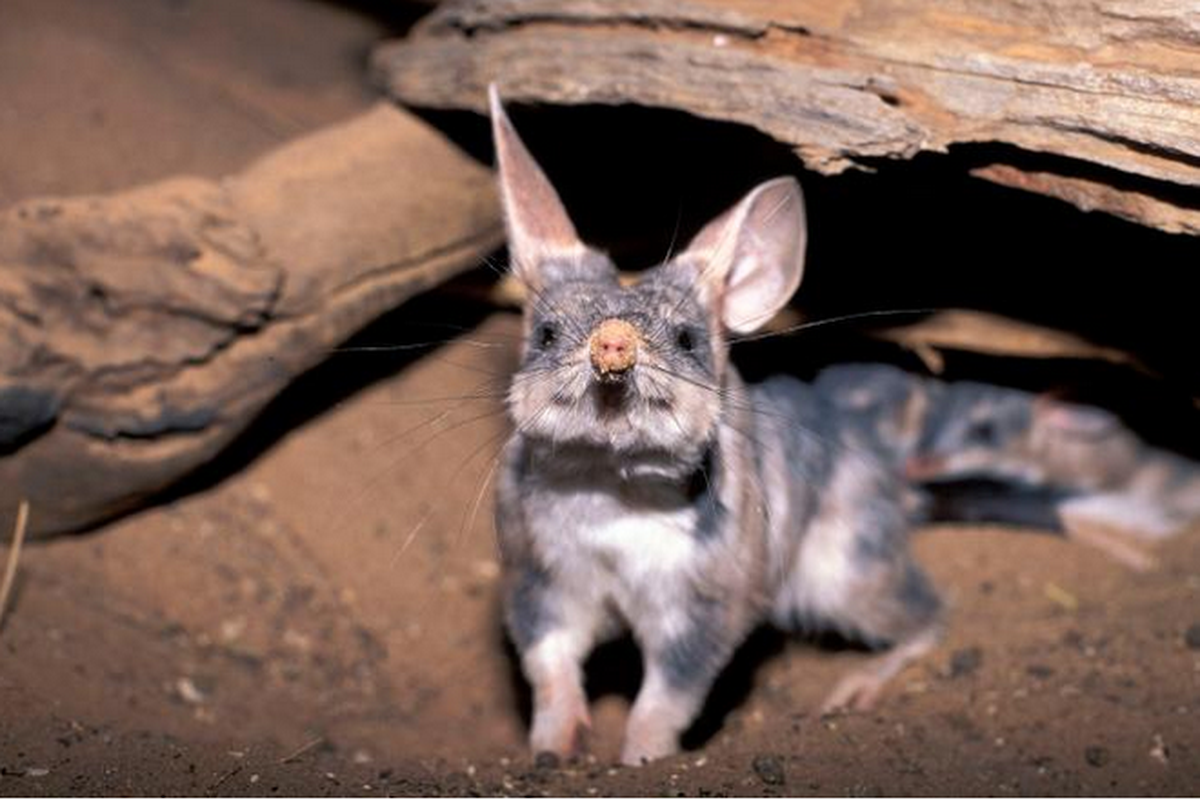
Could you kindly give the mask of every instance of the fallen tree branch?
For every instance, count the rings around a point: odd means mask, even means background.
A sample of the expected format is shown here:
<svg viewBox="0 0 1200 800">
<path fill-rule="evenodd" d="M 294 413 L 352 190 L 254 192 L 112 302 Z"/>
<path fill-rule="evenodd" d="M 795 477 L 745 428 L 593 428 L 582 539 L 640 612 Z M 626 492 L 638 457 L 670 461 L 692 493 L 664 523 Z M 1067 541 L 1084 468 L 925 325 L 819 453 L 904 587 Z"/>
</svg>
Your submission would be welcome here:
<svg viewBox="0 0 1200 800">
<path fill-rule="evenodd" d="M 420 291 L 476 264 L 503 239 L 490 173 L 415 118 L 382 104 L 367 114 L 283 146 L 237 175 L 218 181 L 181 177 L 111 196 L 33 200 L 0 212 L 0 514 L 12 513 L 23 496 L 40 509 L 30 533 L 47 533 L 87 526 L 140 504 L 222 450 L 280 390 L 361 327 Z"/>
<path fill-rule="evenodd" d="M 373 63 L 378 79 L 397 99 L 419 107 L 484 110 L 486 83 L 498 80 L 508 100 L 573 104 L 636 104 L 682 110 L 698 116 L 745 124 L 792 146 L 808 168 L 825 173 L 967 144 L 1002 143 L 1018 153 L 1038 153 L 1054 162 L 1041 174 L 1020 179 L 1002 160 L 975 171 L 979 177 L 1066 200 L 1088 210 L 1101 210 L 1169 232 L 1200 232 L 1200 77 L 1195 70 L 1200 10 L 1185 0 L 1140 5 L 1119 0 L 968 0 L 948 5 L 909 0 L 848 0 L 783 4 L 705 0 L 678 3 L 580 0 L 461 0 L 443 4 L 407 39 L 378 48 Z"/>
</svg>

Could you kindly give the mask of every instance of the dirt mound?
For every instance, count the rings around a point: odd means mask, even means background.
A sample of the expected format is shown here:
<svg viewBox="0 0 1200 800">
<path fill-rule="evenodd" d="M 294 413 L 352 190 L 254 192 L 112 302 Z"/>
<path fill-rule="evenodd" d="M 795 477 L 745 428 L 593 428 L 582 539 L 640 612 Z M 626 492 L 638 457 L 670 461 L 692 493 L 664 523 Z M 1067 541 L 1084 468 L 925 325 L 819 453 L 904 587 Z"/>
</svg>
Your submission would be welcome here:
<svg viewBox="0 0 1200 800">
<path fill-rule="evenodd" d="M 630 648 L 610 648 L 591 671 L 597 700 L 594 756 L 576 765 L 536 766 L 523 750 L 527 698 L 498 625 L 489 481 L 506 430 L 500 400 L 520 325 L 511 313 L 484 314 L 444 295 L 419 300 L 369 334 L 384 342 L 454 338 L 420 353 L 339 353 L 269 407 L 250 438 L 173 500 L 91 534 L 28 546 L 12 610 L 0 634 L 0 794 L 855 794 L 1195 794 L 1200 782 L 1200 535 L 1185 536 L 1161 549 L 1162 568 L 1140 576 L 1063 540 L 990 529 L 945 528 L 919 534 L 916 552 L 953 603 L 951 636 L 932 657 L 904 673 L 873 714 L 820 720 L 813 711 L 836 677 L 865 656 L 859 651 L 759 634 L 723 681 L 689 753 L 639 770 L 612 767 L 638 664 Z M 0 33 L 0 85 L 15 121 L 0 127 L 0 198 L 113 189 L 176 171 L 227 172 L 283 138 L 367 106 L 359 54 L 385 33 L 380 23 L 331 6 L 274 2 L 161 3 L 99 8 L 82 0 L 72 3 L 9 3 Z M 66 52 L 73 67 L 56 72 Z"/>
</svg>

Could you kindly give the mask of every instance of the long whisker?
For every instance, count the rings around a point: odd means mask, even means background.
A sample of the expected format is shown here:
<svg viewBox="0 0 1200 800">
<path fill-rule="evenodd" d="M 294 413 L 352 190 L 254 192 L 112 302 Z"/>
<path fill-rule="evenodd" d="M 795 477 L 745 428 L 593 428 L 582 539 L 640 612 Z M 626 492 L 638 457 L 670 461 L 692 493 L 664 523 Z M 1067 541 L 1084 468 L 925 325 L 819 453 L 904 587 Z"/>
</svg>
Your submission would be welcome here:
<svg viewBox="0 0 1200 800">
<path fill-rule="evenodd" d="M 489 464 L 487 472 L 476 493 L 475 499 L 464 511 L 462 524 L 456 541 L 461 542 L 465 532 L 473 526 L 487 488 L 495 474 L 503 449 L 502 444 L 488 460 Z M 465 457 L 448 478 L 448 482 L 452 484 L 456 482 L 463 472 L 478 455 L 509 435 L 511 430 L 504 429 L 488 438 L 477 446 Z M 504 409 L 498 408 L 490 412 L 455 424 L 436 432 L 411 450 L 415 452 L 429 444 L 435 438 L 471 423 L 499 414 Z M 407 537 L 400 551 L 402 553 L 415 538 L 417 531 L 427 523 L 429 513 L 417 523 Z M 548 376 L 558 370 L 542 370 L 541 374 L 535 373 L 522 376 L 525 380 L 551 380 Z M 530 423 L 548 408 L 548 404 L 535 414 Z"/>
<path fill-rule="evenodd" d="M 803 322 L 780 330 L 766 331 L 740 336 L 731 337 L 731 343 L 752 342 L 846 322 L 882 317 L 932 314 L 945 309 L 931 307 L 921 308 L 889 309 L 874 310 L 850 313 L 833 317 Z"/>
<path fill-rule="evenodd" d="M 442 340 L 437 340 L 409 343 L 382 345 L 342 346 L 331 348 L 327 352 L 336 353 L 377 353 L 410 351 L 440 346 L 452 343 L 460 345 L 485 349 L 506 348 L 512 346 L 507 343 L 489 342 L 458 337 Z"/>
<path fill-rule="evenodd" d="M 469 514 L 464 513 L 463 525 L 460 529 L 458 540 L 460 544 L 467 530 L 472 529 L 488 485 L 493 481 L 503 455 L 504 446 L 502 445 L 489 460 L 489 466 L 475 494 L 474 500 L 469 507 Z M 502 431 L 500 435 L 491 437 L 471 453 L 451 478 L 451 484 L 468 462 L 472 460 L 485 448 L 495 443 L 498 438 L 507 437 L 510 431 Z M 520 433 L 526 433 L 531 426 L 537 423 L 544 414 L 548 412 L 551 404 L 547 402 L 536 411 L 524 425 L 517 425 L 516 430 Z"/>
<path fill-rule="evenodd" d="M 469 518 L 465 520 L 463 532 L 473 527 L 487 488 L 494 478 L 497 470 L 500 465 L 503 454 L 503 445 L 491 459 L 491 463 L 480 484 L 473 502 Z M 460 534 L 460 542 L 463 534 Z"/>
<path fill-rule="evenodd" d="M 458 540 L 460 544 L 467 531 L 473 527 L 488 486 L 492 483 L 503 456 L 503 444 L 489 460 L 489 466 L 475 494 L 474 500 L 470 505 L 470 514 L 464 514 L 463 524 L 460 529 Z M 538 422 L 551 408 L 551 403 L 547 402 L 540 407 L 524 424 L 518 424 L 515 430 L 520 434 L 528 433 L 530 428 Z M 495 443 L 498 438 L 507 437 L 510 431 L 502 431 L 500 435 L 491 437 L 482 445 L 471 453 L 451 478 L 451 483 L 467 464 L 472 460 L 486 447 Z M 556 441 L 558 436 L 551 436 L 552 441 Z"/>
<path fill-rule="evenodd" d="M 548 297 L 546 292 L 535 285 L 524 276 L 525 270 L 513 267 L 507 270 L 503 270 L 492 262 L 490 258 L 485 258 L 484 263 L 497 275 L 511 275 L 524 289 L 527 296 L 526 306 L 527 310 L 540 306 L 549 309 L 554 317 L 581 338 L 585 337 L 587 332 L 583 330 L 582 325 L 571 315 L 566 313 Z"/>
<path fill-rule="evenodd" d="M 468 402 L 503 401 L 506 395 L 505 391 L 499 390 L 494 392 L 459 395 L 439 396 L 393 400 L 368 401 L 370 405 L 393 406 L 412 406 L 435 405 L 451 402 L 468 403 Z"/>
<path fill-rule="evenodd" d="M 500 462 L 500 458 L 503 451 L 502 444 L 489 460 L 490 465 L 476 493 L 473 503 L 464 510 L 462 523 L 456 541 L 460 545 L 467 529 L 473 526 L 475 517 L 487 486 Z M 463 461 L 451 476 L 449 483 L 454 484 L 468 464 L 486 449 L 496 444 L 498 440 L 505 439 L 509 436 L 510 431 L 504 430 L 497 434 L 489 437 L 479 446 L 474 449 Z"/>
<path fill-rule="evenodd" d="M 434 509 L 431 507 L 414 526 L 401 544 L 393 554 L 392 558 L 389 561 L 389 568 L 394 568 L 401 557 L 411 545 L 415 539 L 418 533 L 427 523 L 434 513 Z"/>
<path fill-rule="evenodd" d="M 646 367 L 663 373 L 701 389 L 715 394 L 727 408 L 747 412 L 780 421 L 790 428 L 800 431 L 818 440 L 855 451 L 874 459 L 879 457 L 867 449 L 852 442 L 833 438 L 828 434 L 800 423 L 792 416 L 765 408 L 748 395 L 742 393 L 734 394 L 725 387 L 708 383 L 661 366 L 647 363 Z M 763 443 L 753 434 L 741 429 L 726 419 L 727 424 L 757 446 L 762 447 Z"/>
<path fill-rule="evenodd" d="M 673 256 L 678 237 L 680 230 L 682 219 L 682 201 L 677 207 L 676 217 L 672 234 L 668 244 L 666 252 L 659 264 L 665 264 L 669 262 Z"/>
<path fill-rule="evenodd" d="M 498 403 L 496 407 L 477 415 L 456 422 L 452 425 L 435 433 L 417 445 L 403 452 L 407 455 L 418 451 L 439 435 L 451 432 L 467 425 L 505 413 L 502 404 Z M 448 417 L 452 413 L 462 407 L 468 402 L 477 398 L 469 397 L 461 400 L 454 406 L 394 436 L 388 438 L 376 446 L 376 450 L 409 436 L 421 429 Z M 546 381 L 553 377 L 554 370 L 547 370 L 543 372 L 528 373 L 522 376 L 524 380 L 535 381 Z M 398 404 L 404 404 L 404 401 L 394 401 Z M 426 400 L 416 402 L 430 402 Z"/>
</svg>

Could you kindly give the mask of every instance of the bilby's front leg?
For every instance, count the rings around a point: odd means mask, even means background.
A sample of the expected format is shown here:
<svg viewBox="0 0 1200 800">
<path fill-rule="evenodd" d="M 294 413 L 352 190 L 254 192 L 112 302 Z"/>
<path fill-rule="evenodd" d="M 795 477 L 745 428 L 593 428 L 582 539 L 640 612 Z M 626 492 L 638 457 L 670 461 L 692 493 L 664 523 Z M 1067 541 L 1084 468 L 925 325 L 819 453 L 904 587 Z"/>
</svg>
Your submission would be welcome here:
<svg viewBox="0 0 1200 800">
<path fill-rule="evenodd" d="M 627 725 L 621 759 L 626 765 L 638 765 L 676 753 L 679 748 L 679 738 L 690 725 L 703 705 L 709 685 L 675 686 L 663 676 L 661 670 L 651 669 L 647 673 Z"/>
<path fill-rule="evenodd" d="M 533 721 L 529 740 L 534 754 L 549 752 L 564 758 L 577 754 L 584 745 L 590 722 L 583 682 L 583 663 L 595 643 L 597 635 L 607 618 L 603 608 L 585 593 L 568 591 L 547 571 L 532 561 L 517 562 L 510 562 L 506 575 L 505 614 L 509 633 L 520 655 L 523 672 L 533 689 Z"/>
<path fill-rule="evenodd" d="M 669 636 L 640 636 L 645 666 L 645 676 L 627 724 L 621 759 L 626 765 L 639 765 L 678 752 L 680 737 L 693 722 L 703 707 L 714 680 L 725 666 L 743 635 L 740 630 L 724 629 L 719 615 L 711 607 L 704 613 L 692 615 L 682 633 Z"/>
<path fill-rule="evenodd" d="M 566 758 L 582 752 L 591 723 L 583 683 L 582 662 L 590 645 L 570 630 L 558 630 L 546 634 L 522 654 L 522 668 L 533 689 L 533 720 L 530 736 L 530 745 L 534 755 L 547 752 Z"/>
</svg>

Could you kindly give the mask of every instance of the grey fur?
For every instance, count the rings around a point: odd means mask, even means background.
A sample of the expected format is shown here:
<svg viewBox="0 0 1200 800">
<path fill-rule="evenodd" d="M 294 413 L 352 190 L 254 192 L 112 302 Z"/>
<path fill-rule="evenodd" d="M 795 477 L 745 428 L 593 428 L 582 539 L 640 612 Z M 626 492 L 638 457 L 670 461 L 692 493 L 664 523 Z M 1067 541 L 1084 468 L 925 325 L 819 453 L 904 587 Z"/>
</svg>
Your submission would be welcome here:
<svg viewBox="0 0 1200 800">
<path fill-rule="evenodd" d="M 938 610 L 925 594 L 911 592 L 912 576 L 920 573 L 908 552 L 908 520 L 901 503 L 903 486 L 897 475 L 867 450 L 853 446 L 853 429 L 815 389 L 791 378 L 775 377 L 755 389 L 763 453 L 769 465 L 764 478 L 771 512 L 789 524 L 773 527 L 772 551 L 782 554 L 785 573 L 773 607 L 773 622 L 785 627 L 800 620 L 805 627 L 830 627 L 873 644 L 899 640 L 934 623 Z M 772 468 L 782 470 L 782 474 L 771 475 Z"/>
<path fill-rule="evenodd" d="M 554 622 L 553 609 L 548 602 L 551 582 L 548 574 L 533 563 L 526 562 L 509 573 L 505 595 L 506 624 L 513 642 L 518 649 L 524 650 L 533 645 Z"/>
<path fill-rule="evenodd" d="M 970 448 L 1002 450 L 1008 443 L 1028 432 L 1033 419 L 1033 395 L 1028 392 L 972 382 L 960 382 L 946 385 L 927 415 L 917 451 L 923 455 L 957 452 Z M 980 475 L 986 475 L 994 470 L 982 466 Z M 958 476 L 970 476 L 971 472 L 963 470 Z M 1026 477 L 1014 473 L 1013 478 Z"/>
<path fill-rule="evenodd" d="M 928 428 L 928 418 L 941 401 L 941 384 L 888 365 L 855 363 L 829 366 L 816 375 L 813 385 L 818 394 L 837 409 L 843 425 L 850 430 L 858 443 L 878 454 L 890 463 L 899 466 L 917 449 L 922 432 Z"/>
<path fill-rule="evenodd" d="M 713 483 L 719 478 L 719 449 L 714 445 L 705 455 L 691 479 L 692 504 L 696 510 L 697 519 L 694 534 L 699 541 L 704 542 L 720 535 L 724 527 L 727 510 L 721 502 L 719 493 Z"/>
<path fill-rule="evenodd" d="M 724 667 L 729 655 L 739 644 L 739 638 L 723 636 L 728 627 L 723 624 L 721 603 L 715 598 L 695 597 L 689 604 L 688 624 L 684 631 L 663 646 L 660 658 L 667 682 L 675 688 L 684 690 L 697 685 L 706 687 Z"/>
</svg>

